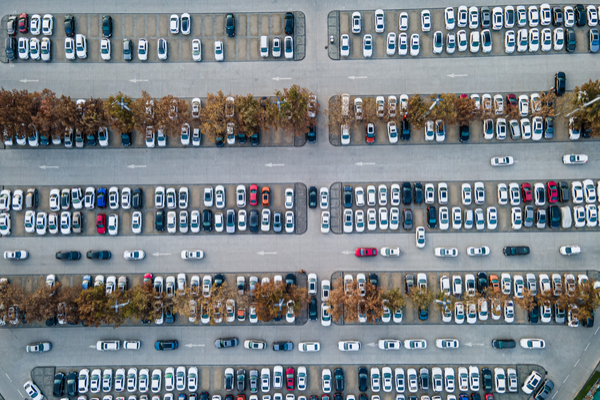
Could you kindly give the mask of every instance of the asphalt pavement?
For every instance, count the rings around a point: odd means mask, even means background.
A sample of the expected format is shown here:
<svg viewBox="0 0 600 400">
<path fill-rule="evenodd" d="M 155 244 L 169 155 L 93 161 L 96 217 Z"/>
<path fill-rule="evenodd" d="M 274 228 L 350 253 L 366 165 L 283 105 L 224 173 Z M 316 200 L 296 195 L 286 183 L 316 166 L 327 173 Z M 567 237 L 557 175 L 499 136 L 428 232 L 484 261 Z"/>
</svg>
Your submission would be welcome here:
<svg viewBox="0 0 600 400">
<path fill-rule="evenodd" d="M 516 58 L 503 56 L 433 59 L 332 61 L 327 55 L 327 14 L 332 10 L 365 9 L 364 2 L 300 0 L 286 5 L 272 0 L 259 0 L 249 3 L 175 0 L 167 4 L 159 0 L 70 4 L 57 0 L 27 2 L 7 0 L 0 3 L 0 15 L 11 13 L 79 13 L 266 12 L 303 11 L 306 16 L 306 59 L 291 63 L 253 62 L 140 64 L 98 63 L 87 65 L 59 63 L 28 63 L 1 65 L 0 85 L 6 89 L 51 90 L 74 97 L 105 97 L 119 91 L 138 97 L 143 89 L 157 97 L 169 94 L 184 97 L 204 96 L 208 92 L 266 95 L 295 83 L 316 92 L 323 111 L 330 96 L 343 92 L 365 95 L 450 92 L 480 93 L 537 91 L 552 86 L 555 71 L 565 71 L 568 91 L 590 79 L 597 79 L 597 54 L 543 54 Z M 86 366 L 93 357 L 95 365 L 208 365 L 397 363 L 398 356 L 367 345 L 383 338 L 427 338 L 430 348 L 422 352 L 400 351 L 403 364 L 538 364 L 547 369 L 556 386 L 556 399 L 572 399 L 600 359 L 597 329 L 537 325 L 448 326 L 332 326 L 328 328 L 310 322 L 301 327 L 236 327 L 68 328 L 66 335 L 61 328 L 1 329 L 0 393 L 7 399 L 22 399 L 24 392 L 22 386 L 34 366 Z M 322 235 L 318 229 L 320 212 L 308 210 L 308 231 L 304 235 L 134 237 L 101 238 L 93 237 L 1 238 L 0 251 L 23 247 L 31 253 L 30 260 L 19 264 L 0 261 L 0 275 L 85 273 L 206 272 L 260 271 L 285 272 L 305 269 L 326 280 L 334 271 L 513 271 L 532 270 L 538 272 L 596 269 L 598 232 L 547 232 L 428 233 L 426 249 L 417 250 L 413 234 Z M 64 186 L 109 183 L 133 185 L 277 182 L 301 182 L 308 186 L 330 186 L 333 182 L 523 180 L 549 180 L 598 178 L 598 142 L 452 144 L 339 148 L 329 144 L 326 117 L 319 117 L 317 144 L 300 148 L 190 149 L 33 149 L 0 151 L 0 185 L 25 187 L 36 185 Z M 321 341 L 322 352 L 309 354 L 217 350 L 211 345 L 215 338 L 228 336 L 268 340 Z M 54 251 L 68 249 L 85 251 L 102 247 L 113 251 L 114 259 L 104 265 L 85 260 L 70 265 L 53 259 Z M 549 346 L 545 351 L 496 351 L 488 343 L 497 337 L 542 337 Z M 139 352 L 100 353 L 91 348 L 99 338 L 139 339 L 145 343 Z M 398 259 L 359 259 L 350 254 L 357 246 L 399 245 L 404 254 Z M 152 350 L 154 340 L 177 338 L 181 344 L 206 344 L 202 347 L 185 348 L 168 354 Z M 126 262 L 119 257 L 124 249 L 141 248 L 148 253 L 173 253 L 164 257 L 149 256 L 141 263 Z M 41 339 L 53 342 L 53 351 L 40 355 L 24 354 L 24 345 Z M 191 266 L 176 255 L 185 248 L 203 248 L 207 258 Z M 506 244 L 530 245 L 531 256 L 511 259 L 500 254 Z M 459 338 L 462 347 L 454 353 L 433 348 L 434 339 L 443 337 Z M 591 159 L 588 165 L 568 167 L 562 165 L 561 156 L 570 153 L 587 153 Z M 365 346 L 361 353 L 340 353 L 335 344 L 342 339 L 359 339 Z M 456 260 L 434 258 L 433 247 L 453 245 L 462 253 Z M 493 254 L 486 258 L 469 258 L 463 253 L 468 245 L 490 245 Z M 491 168 L 490 157 L 512 154 L 516 165 L 506 168 Z M 401 6 L 413 9 L 447 6 L 446 2 L 408 0 Z M 580 244 L 583 254 L 569 258 L 559 256 L 558 247 L 565 244 Z M 372 8 L 398 9 L 398 2 L 383 0 Z M 466 6 L 482 4 L 465 0 Z M 485 3 L 490 6 L 501 3 L 495 0 Z"/>
</svg>

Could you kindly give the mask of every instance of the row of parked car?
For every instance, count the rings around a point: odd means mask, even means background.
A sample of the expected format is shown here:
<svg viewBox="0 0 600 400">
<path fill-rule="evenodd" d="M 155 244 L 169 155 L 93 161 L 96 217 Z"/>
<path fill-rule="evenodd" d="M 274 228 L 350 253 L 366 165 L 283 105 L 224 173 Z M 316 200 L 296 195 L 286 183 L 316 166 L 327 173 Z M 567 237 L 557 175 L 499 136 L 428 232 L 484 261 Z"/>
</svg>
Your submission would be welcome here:
<svg viewBox="0 0 600 400">
<path fill-rule="evenodd" d="M 474 6 L 469 7 L 462 5 L 456 8 L 447 6 L 444 10 L 444 28 L 449 31 L 459 28 L 479 29 L 477 28 L 497 30 L 527 27 L 549 26 L 582 27 L 586 26 L 593 27 L 598 26 L 598 15 L 600 7 L 589 5 L 585 7 L 580 4 L 574 6 L 553 6 L 546 3 L 539 5 L 532 5 L 528 7 L 522 5 L 516 6 L 508 5 L 503 8 L 498 6 L 491 9 L 487 6 L 478 7 Z M 432 31 L 432 14 L 430 10 L 425 9 L 420 12 L 420 27 L 423 33 Z M 374 28 L 376 33 L 385 33 L 385 10 L 379 9 L 375 11 Z M 351 31 L 355 34 L 360 34 L 362 30 L 362 13 L 356 10 L 351 17 Z M 409 31 L 409 14 L 405 11 L 401 11 L 398 17 L 398 31 Z"/>
</svg>

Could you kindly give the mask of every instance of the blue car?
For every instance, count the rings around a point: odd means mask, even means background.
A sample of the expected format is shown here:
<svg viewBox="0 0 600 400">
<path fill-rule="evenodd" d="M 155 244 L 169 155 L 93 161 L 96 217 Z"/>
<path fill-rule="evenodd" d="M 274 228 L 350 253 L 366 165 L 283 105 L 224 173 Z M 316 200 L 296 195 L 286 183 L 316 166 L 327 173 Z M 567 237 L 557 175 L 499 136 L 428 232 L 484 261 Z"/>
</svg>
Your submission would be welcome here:
<svg viewBox="0 0 600 400">
<path fill-rule="evenodd" d="M 106 206 L 106 200 L 107 192 L 106 188 L 105 188 L 100 187 L 97 191 L 96 195 L 97 203 L 97 207 L 100 208 L 105 208 Z"/>
<path fill-rule="evenodd" d="M 155 349 L 161 351 L 170 350 L 174 350 L 178 348 L 178 341 L 176 340 L 160 340 L 155 342 Z"/>
<path fill-rule="evenodd" d="M 85 290 L 89 289 L 91 284 L 91 277 L 90 275 L 86 275 L 83 277 L 82 284 L 82 289 Z"/>
</svg>

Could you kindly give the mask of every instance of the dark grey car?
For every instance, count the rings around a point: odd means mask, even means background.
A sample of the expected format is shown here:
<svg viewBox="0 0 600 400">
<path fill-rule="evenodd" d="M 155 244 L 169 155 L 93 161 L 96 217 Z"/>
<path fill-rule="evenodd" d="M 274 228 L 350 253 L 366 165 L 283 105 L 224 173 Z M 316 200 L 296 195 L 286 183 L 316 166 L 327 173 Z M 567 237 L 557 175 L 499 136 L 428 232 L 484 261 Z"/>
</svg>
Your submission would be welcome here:
<svg viewBox="0 0 600 400">
<path fill-rule="evenodd" d="M 132 60 L 133 46 L 132 41 L 129 39 L 123 39 L 123 57 L 125 61 L 130 61 Z"/>
<path fill-rule="evenodd" d="M 282 231 L 282 214 L 280 211 L 276 211 L 273 215 L 273 228 L 274 232 L 278 233 Z"/>
<path fill-rule="evenodd" d="M 254 370 L 250 370 L 249 377 L 249 382 L 250 392 L 253 393 L 257 393 L 258 391 L 258 387 L 259 375 L 258 370 L 252 369 Z"/>
</svg>

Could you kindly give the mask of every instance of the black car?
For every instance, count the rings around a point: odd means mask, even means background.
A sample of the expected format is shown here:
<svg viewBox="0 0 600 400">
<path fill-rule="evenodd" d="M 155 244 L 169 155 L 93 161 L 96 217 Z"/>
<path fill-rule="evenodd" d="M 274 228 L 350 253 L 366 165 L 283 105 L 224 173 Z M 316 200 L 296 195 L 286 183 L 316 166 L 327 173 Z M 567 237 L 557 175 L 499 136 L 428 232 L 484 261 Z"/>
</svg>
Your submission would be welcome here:
<svg viewBox="0 0 600 400">
<path fill-rule="evenodd" d="M 423 187 L 422 183 L 418 182 L 414 184 L 414 203 L 417 204 L 422 204 L 423 202 Z"/>
<path fill-rule="evenodd" d="M 415 278 L 413 274 L 406 274 L 405 277 L 405 287 L 406 293 L 409 293 L 415 286 Z"/>
<path fill-rule="evenodd" d="M 503 252 L 505 256 L 517 256 L 528 255 L 530 252 L 530 248 L 527 246 L 508 246 L 504 247 Z"/>
<path fill-rule="evenodd" d="M 556 95 L 559 96 L 563 95 L 565 93 L 566 85 L 566 74 L 563 72 L 557 72 L 555 75 L 555 87 L 554 85 Z"/>
<path fill-rule="evenodd" d="M 312 208 L 316 208 L 317 206 L 317 188 L 313 186 L 312 185 L 309 189 L 309 207 Z"/>
<path fill-rule="evenodd" d="M 59 251 L 55 254 L 56 259 L 63 260 L 79 260 L 81 257 L 81 253 L 77 251 L 67 251 L 65 252 Z"/>
<path fill-rule="evenodd" d="M 92 132 L 91 132 L 86 135 L 86 145 L 89 146 L 96 146 L 97 142 L 96 135 Z"/>
<path fill-rule="evenodd" d="M 575 22 L 578 27 L 582 27 L 587 25 L 587 14 L 586 9 L 582 4 L 578 4 L 574 7 L 575 17 Z"/>
<path fill-rule="evenodd" d="M 234 37 L 235 35 L 235 18 L 233 14 L 229 12 L 226 16 L 226 32 L 229 38 L 230 37 Z"/>
<path fill-rule="evenodd" d="M 459 139 L 461 143 L 465 143 L 469 141 L 470 135 L 469 125 L 460 125 L 459 128 Z"/>
<path fill-rule="evenodd" d="M 539 317 L 540 315 L 539 308 L 534 296 L 534 306 L 531 311 L 531 312 L 528 313 L 528 319 L 529 323 L 533 324 L 537 324 L 539 321 Z"/>
<path fill-rule="evenodd" d="M 492 373 L 490 369 L 488 368 L 482 368 L 481 373 L 482 371 L 482 381 L 483 385 L 482 385 L 485 392 L 489 392 L 488 393 L 492 391 L 492 383 L 493 385 L 492 377 Z"/>
<path fill-rule="evenodd" d="M 292 351 L 294 346 L 293 347 L 293 342 L 273 342 L 273 351 Z"/>
<path fill-rule="evenodd" d="M 485 272 L 480 272 L 477 274 L 477 278 L 476 282 L 477 286 L 477 290 L 481 293 L 483 293 L 488 287 L 488 278 Z"/>
<path fill-rule="evenodd" d="M 480 16 L 481 14 L 481 27 L 485 29 L 486 29 L 490 28 L 491 20 L 491 12 L 489 7 L 481 7 Z"/>
<path fill-rule="evenodd" d="M 212 231 L 212 211 L 210 210 L 204 210 L 202 216 L 202 225 L 204 232 L 208 232 Z"/>
<path fill-rule="evenodd" d="M 78 385 L 78 373 L 76 372 L 70 372 L 67 377 L 66 383 L 68 396 L 76 396 L 78 392 L 77 383 Z"/>
<path fill-rule="evenodd" d="M 107 260 L 111 258 L 111 252 L 107 250 L 99 251 L 91 251 L 91 250 L 86 253 L 86 257 L 89 259 L 92 259 Z"/>
<path fill-rule="evenodd" d="M 544 381 L 544 382 L 537 392 L 536 392 L 534 396 L 534 400 L 547 400 L 554 387 L 554 382 L 548 379 Z"/>
<path fill-rule="evenodd" d="M 427 209 L 427 223 L 428 227 L 433 229 L 436 228 L 437 224 L 437 214 L 436 207 L 434 206 L 428 206 Z"/>
<path fill-rule="evenodd" d="M 249 228 L 252 233 L 256 233 L 258 232 L 259 222 L 259 214 L 257 210 L 252 210 L 250 211 L 249 222 Z"/>
<path fill-rule="evenodd" d="M 169 305 L 165 307 L 165 323 L 168 324 L 173 324 L 175 321 L 175 317 L 173 311 L 173 305 Z"/>
<path fill-rule="evenodd" d="M 123 147 L 127 147 L 131 146 L 132 142 L 132 133 L 130 132 L 122 132 L 121 135 L 122 145 Z"/>
<path fill-rule="evenodd" d="M 492 40 L 491 33 L 489 29 L 487 29 L 482 32 L 481 37 L 482 44 L 484 47 L 485 48 L 489 46 L 490 48 L 492 45 Z"/>
<path fill-rule="evenodd" d="M 377 274 L 373 273 L 369 274 L 369 281 L 376 289 L 378 286 L 378 278 Z"/>
<path fill-rule="evenodd" d="M 338 393 L 344 391 L 345 385 L 345 383 L 344 372 L 342 368 L 336 368 L 334 371 L 335 389 Z"/>
<path fill-rule="evenodd" d="M 594 325 L 594 315 L 593 312 L 590 318 L 587 318 L 582 321 L 582 325 L 587 328 L 592 328 Z"/>
<path fill-rule="evenodd" d="M 250 142 L 252 146 L 258 146 L 259 144 L 259 136 L 258 132 L 253 134 L 250 137 Z"/>
<path fill-rule="evenodd" d="M 165 212 L 162 210 L 158 210 L 156 211 L 155 220 L 155 227 L 156 231 L 160 232 L 164 231 L 165 221 Z"/>
<path fill-rule="evenodd" d="M 105 38 L 110 38 L 112 35 L 112 30 L 113 26 L 112 21 L 112 17 L 109 15 L 103 15 L 102 20 L 102 33 Z"/>
<path fill-rule="evenodd" d="M 288 288 L 292 285 L 296 285 L 296 278 L 294 274 L 292 273 L 288 273 L 290 274 L 287 274 L 285 279 L 286 287 L 287 288 Z"/>
<path fill-rule="evenodd" d="M 351 186 L 345 186 L 344 189 L 344 207 L 348 208 L 353 206 L 353 191 Z"/>
<path fill-rule="evenodd" d="M 284 19 L 285 23 L 284 22 L 285 30 L 285 34 L 288 35 L 293 35 L 294 31 L 294 14 L 291 12 L 286 12 Z"/>
<path fill-rule="evenodd" d="M 64 393 L 65 377 L 64 373 L 60 372 L 56 373 L 54 378 L 53 385 L 53 396 L 56 397 L 61 397 Z"/>
<path fill-rule="evenodd" d="M 75 33 L 75 19 L 73 15 L 67 15 L 66 14 L 64 23 L 65 31 L 66 36 L 70 37 L 74 37 Z"/>
<path fill-rule="evenodd" d="M 45 325 L 48 327 L 52 327 L 56 325 L 57 323 L 57 317 L 55 316 L 50 318 L 45 321 Z"/>
<path fill-rule="evenodd" d="M 239 342 L 238 338 L 236 337 L 231 337 L 229 338 L 225 338 L 217 339 L 214 343 L 215 347 L 218 349 L 234 347 L 238 346 Z"/>
<path fill-rule="evenodd" d="M 317 305 L 317 301 L 315 297 L 316 296 L 311 296 L 309 306 L 309 319 L 312 321 L 316 321 L 318 317 Z"/>
<path fill-rule="evenodd" d="M 245 391 L 246 379 L 246 370 L 241 368 L 237 370 L 236 375 L 236 382 L 237 390 L 242 392 Z"/>
<path fill-rule="evenodd" d="M 139 210 L 143 208 L 143 190 L 140 188 L 135 188 L 132 193 L 132 207 L 137 210 Z"/>
<path fill-rule="evenodd" d="M 412 230 L 413 226 L 413 213 L 411 209 L 403 209 L 402 213 L 403 223 L 403 229 L 406 230 Z"/>
<path fill-rule="evenodd" d="M 556 205 L 551 205 L 548 209 L 548 220 L 550 228 L 554 229 L 558 229 L 560 227 L 561 219 L 561 213 L 559 207 Z"/>
<path fill-rule="evenodd" d="M 420 386 L 422 391 L 428 391 L 429 389 L 429 371 L 428 369 L 424 367 L 420 369 L 419 374 L 419 378 Z"/>
<path fill-rule="evenodd" d="M 400 138 L 402 141 L 406 141 L 410 140 L 411 129 L 410 128 L 410 124 L 407 118 L 405 116 L 401 121 L 401 134 Z"/>
<path fill-rule="evenodd" d="M 220 287 L 225 282 L 225 278 L 223 274 L 216 274 L 214 278 L 214 283 L 215 287 Z"/>
<path fill-rule="evenodd" d="M 5 39 L 5 50 L 6 56 L 8 60 L 12 61 L 16 59 L 17 51 L 17 43 L 16 38 L 12 37 L 9 37 Z"/>
<path fill-rule="evenodd" d="M 575 52 L 576 50 L 576 43 L 577 43 L 575 31 L 571 28 L 566 28 L 566 45 L 567 43 L 566 50 L 568 52 Z"/>
<path fill-rule="evenodd" d="M 368 390 L 368 384 L 369 380 L 368 376 L 368 372 L 367 368 L 361 366 L 358 370 L 358 378 L 359 390 L 360 392 L 364 392 Z"/>
<path fill-rule="evenodd" d="M 221 135 L 220 135 L 215 138 L 215 143 L 216 147 L 220 147 L 218 148 L 224 147 L 224 137 Z"/>
<path fill-rule="evenodd" d="M 402 201 L 404 205 L 410 205 L 412 201 L 412 193 L 411 186 L 410 182 L 403 182 L 402 185 L 401 189 L 402 195 Z"/>
<path fill-rule="evenodd" d="M 245 144 L 247 141 L 247 137 L 245 133 L 241 131 L 239 131 L 237 136 L 238 138 L 238 142 L 241 144 Z"/>
<path fill-rule="evenodd" d="M 496 349 L 506 349 L 515 348 L 516 344 L 515 340 L 511 339 L 496 339 L 492 341 L 492 346 Z"/>
<path fill-rule="evenodd" d="M 556 27 L 560 26 L 564 23 L 564 18 L 563 11 L 561 6 L 554 6 L 552 9 L 552 25 Z"/>
<path fill-rule="evenodd" d="M 174 350 L 178 348 L 178 341 L 176 340 L 159 340 L 155 342 L 155 349 L 159 351 L 161 351 Z"/>
<path fill-rule="evenodd" d="M 133 44 L 131 40 L 126 38 L 124 39 L 123 40 L 123 57 L 125 61 L 131 61 L 133 57 Z"/>
<path fill-rule="evenodd" d="M 306 137 L 308 143 L 312 144 L 316 143 L 316 129 L 317 129 L 315 125 L 311 125 Z"/>
<path fill-rule="evenodd" d="M 344 399 L 342 394 L 338 392 L 336 392 L 333 397 L 333 400 L 342 400 Z M 322 399 L 325 400 L 327 399 Z"/>
<path fill-rule="evenodd" d="M 481 397 L 479 393 L 474 392 L 472 393 L 471 394 L 471 400 L 481 400 Z"/>
</svg>

